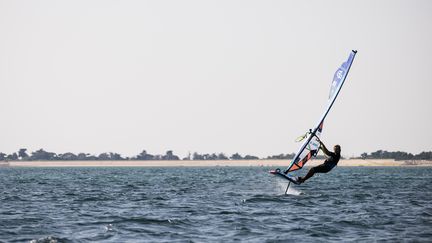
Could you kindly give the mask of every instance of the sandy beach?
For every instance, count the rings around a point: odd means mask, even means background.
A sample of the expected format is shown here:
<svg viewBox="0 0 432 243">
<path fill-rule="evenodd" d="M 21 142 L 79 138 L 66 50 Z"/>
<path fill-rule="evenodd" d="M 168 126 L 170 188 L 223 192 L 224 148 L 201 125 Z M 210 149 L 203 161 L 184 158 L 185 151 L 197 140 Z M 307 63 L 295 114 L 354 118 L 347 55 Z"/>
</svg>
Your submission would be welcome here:
<svg viewBox="0 0 432 243">
<path fill-rule="evenodd" d="M 0 162 L 0 166 L 21 167 L 177 167 L 181 166 L 186 167 L 198 167 L 221 166 L 263 166 L 276 167 L 276 166 L 283 167 L 290 163 L 286 160 L 196 160 L 190 161 L 180 160 L 178 161 L 18 161 Z M 406 161 L 384 160 L 371 160 L 349 159 L 339 161 L 338 166 L 432 166 L 432 161 Z M 314 166 L 322 163 L 322 160 L 315 160 L 309 162 L 306 166 Z"/>
</svg>

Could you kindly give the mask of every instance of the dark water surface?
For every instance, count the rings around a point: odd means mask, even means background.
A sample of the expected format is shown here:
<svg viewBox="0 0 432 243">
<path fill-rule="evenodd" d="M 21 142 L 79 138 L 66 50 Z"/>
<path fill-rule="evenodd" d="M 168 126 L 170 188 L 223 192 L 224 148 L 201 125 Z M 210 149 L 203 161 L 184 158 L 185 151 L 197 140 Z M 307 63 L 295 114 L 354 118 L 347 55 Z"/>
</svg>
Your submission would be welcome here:
<svg viewBox="0 0 432 243">
<path fill-rule="evenodd" d="M 0 171 L 0 242 L 86 242 L 90 241 L 115 242 L 157 241 L 178 242 L 191 241 L 195 242 L 242 241 L 260 242 L 289 241 L 314 242 L 319 241 L 432 241 L 432 168 L 389 167 L 338 167 L 328 174 L 315 177 L 303 185 L 294 187 L 288 195 L 284 195 L 285 182 L 267 173 L 270 168 L 260 167 L 156 168 L 8 168 L 2 167 Z"/>
</svg>

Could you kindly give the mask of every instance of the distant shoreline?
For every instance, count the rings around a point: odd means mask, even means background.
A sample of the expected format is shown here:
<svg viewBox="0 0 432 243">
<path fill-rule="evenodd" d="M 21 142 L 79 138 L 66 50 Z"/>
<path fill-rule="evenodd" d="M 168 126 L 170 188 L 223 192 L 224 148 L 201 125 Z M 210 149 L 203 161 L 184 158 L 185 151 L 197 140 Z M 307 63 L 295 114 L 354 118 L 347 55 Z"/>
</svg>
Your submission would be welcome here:
<svg viewBox="0 0 432 243">
<path fill-rule="evenodd" d="M 9 162 L 1 161 L 0 163 L 0 167 L 80 167 L 202 167 L 225 166 L 231 166 L 235 167 L 242 166 L 250 167 L 251 166 L 280 167 L 287 166 L 290 161 L 288 160 L 132 160 L 125 160 L 123 161 L 7 161 Z M 385 159 L 381 160 L 377 159 L 368 159 L 364 160 L 360 159 L 344 159 L 339 162 L 338 166 L 432 166 L 432 161 L 417 160 L 409 161 L 397 161 L 389 159 Z M 322 163 L 324 160 L 315 160 L 308 163 L 307 166 L 314 166 Z"/>
</svg>

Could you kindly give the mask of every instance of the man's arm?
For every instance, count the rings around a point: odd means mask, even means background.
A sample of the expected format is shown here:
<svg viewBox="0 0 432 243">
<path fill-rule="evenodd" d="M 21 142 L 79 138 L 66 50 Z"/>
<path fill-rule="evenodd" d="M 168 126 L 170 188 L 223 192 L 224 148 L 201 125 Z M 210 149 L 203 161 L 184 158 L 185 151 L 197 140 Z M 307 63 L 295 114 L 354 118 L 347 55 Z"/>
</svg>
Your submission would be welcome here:
<svg viewBox="0 0 432 243">
<path fill-rule="evenodd" d="M 327 149 L 323 142 L 320 141 L 320 147 L 321 149 L 324 153 L 325 154 L 328 156 L 331 156 L 331 152 Z"/>
</svg>

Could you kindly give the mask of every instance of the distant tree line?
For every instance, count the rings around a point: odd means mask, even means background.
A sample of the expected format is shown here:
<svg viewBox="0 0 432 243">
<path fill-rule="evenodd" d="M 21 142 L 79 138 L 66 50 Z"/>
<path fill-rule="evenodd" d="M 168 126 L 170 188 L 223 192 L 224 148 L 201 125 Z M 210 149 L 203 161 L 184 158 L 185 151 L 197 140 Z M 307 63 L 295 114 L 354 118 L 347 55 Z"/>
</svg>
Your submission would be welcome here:
<svg viewBox="0 0 432 243">
<path fill-rule="evenodd" d="M 50 161 L 61 160 L 67 161 L 78 160 L 80 161 L 93 160 L 180 160 L 180 157 L 174 154 L 172 150 L 168 150 L 164 155 L 156 155 L 150 154 L 145 150 L 133 157 L 124 157 L 117 153 L 109 152 L 96 155 L 92 155 L 88 153 L 81 153 L 75 154 L 70 152 L 58 154 L 40 149 L 29 154 L 24 147 L 17 152 L 7 154 L 0 152 L 0 161 L 30 161 L 45 160 Z M 294 159 L 295 153 L 274 155 L 262 158 L 252 155 L 242 155 L 238 153 L 235 153 L 230 156 L 226 155 L 223 153 L 201 154 L 195 152 L 181 159 L 184 160 L 257 160 L 261 159 L 272 160 L 287 160 Z M 384 159 L 407 160 L 432 160 L 432 151 L 428 152 L 422 152 L 418 154 L 413 154 L 399 151 L 393 152 L 380 150 L 370 153 L 362 153 L 360 157 L 355 157 L 355 159 Z M 315 159 L 325 159 L 324 155 L 318 155 Z"/>
<path fill-rule="evenodd" d="M 136 156 L 130 157 L 123 157 L 120 154 L 111 152 L 103 153 L 96 155 L 92 155 L 88 153 L 81 153 L 75 154 L 70 152 L 59 154 L 53 152 L 49 152 L 42 149 L 27 154 L 27 149 L 24 148 L 15 153 L 7 154 L 0 152 L 0 161 L 36 161 L 40 160 L 49 161 L 71 161 L 75 160 L 79 161 L 109 160 L 180 160 L 179 156 L 175 155 L 172 150 L 166 151 L 165 155 L 151 154 L 144 150 Z M 251 155 L 247 155 L 243 156 L 237 153 L 230 156 L 225 155 L 224 153 L 201 154 L 194 152 L 181 160 L 258 160 L 259 157 Z"/>
<path fill-rule="evenodd" d="M 295 154 L 293 153 L 289 154 L 283 154 L 268 156 L 264 159 L 273 160 L 280 160 L 293 159 L 295 156 Z"/>
<path fill-rule="evenodd" d="M 378 150 L 374 152 L 369 153 L 371 154 L 366 153 L 362 153 L 360 157 L 357 157 L 357 159 L 385 159 L 404 160 L 432 160 L 432 151 L 426 152 L 422 152 L 418 154 L 414 154 L 400 151 L 392 152 L 385 151 L 381 150 Z"/>
</svg>

